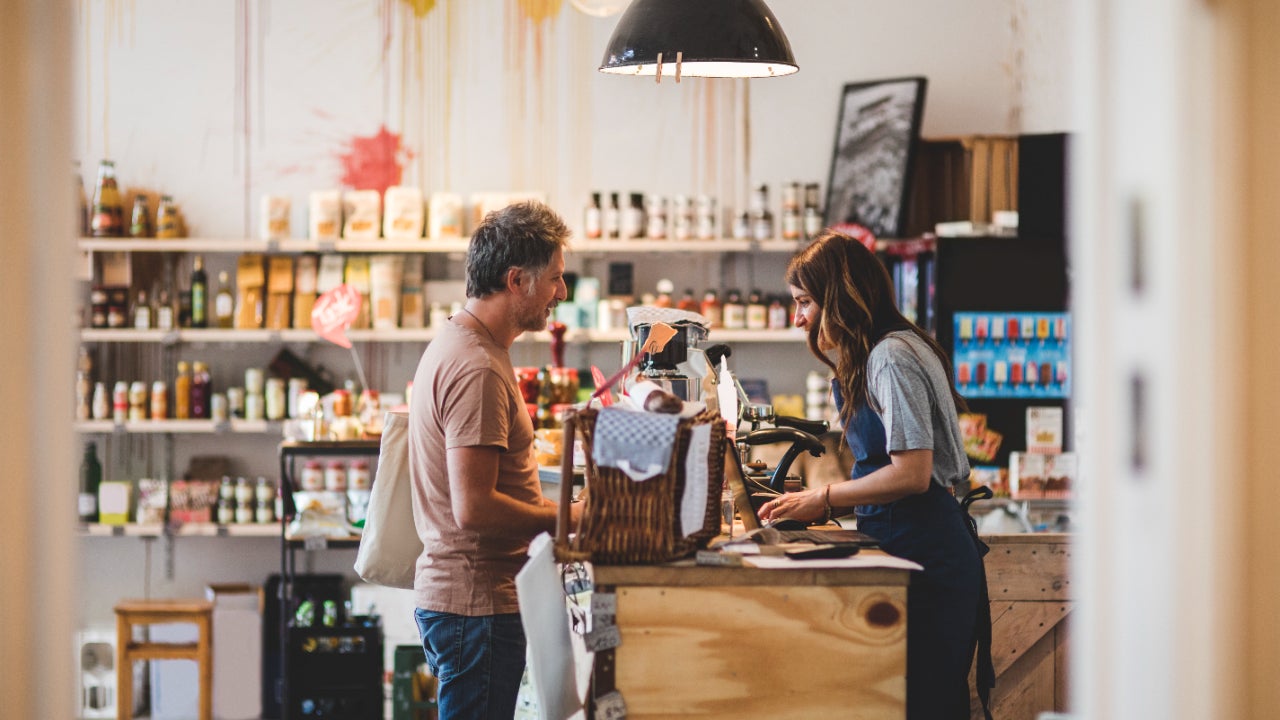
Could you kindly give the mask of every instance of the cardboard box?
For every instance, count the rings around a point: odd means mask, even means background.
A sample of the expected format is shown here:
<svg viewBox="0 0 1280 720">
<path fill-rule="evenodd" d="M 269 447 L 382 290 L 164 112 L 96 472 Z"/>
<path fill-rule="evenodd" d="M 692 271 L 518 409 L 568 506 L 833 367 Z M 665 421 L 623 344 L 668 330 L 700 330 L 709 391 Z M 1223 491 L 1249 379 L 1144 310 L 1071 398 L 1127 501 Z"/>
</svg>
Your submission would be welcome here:
<svg viewBox="0 0 1280 720">
<path fill-rule="evenodd" d="M 238 259 L 236 276 L 237 296 L 234 320 L 234 327 L 238 329 L 256 329 L 264 326 L 264 288 L 266 279 L 264 268 L 264 255 L 256 253 L 246 253 Z"/>
<path fill-rule="evenodd" d="M 311 312 L 317 295 L 318 269 L 318 256 L 310 254 L 297 257 L 295 265 L 295 278 L 294 287 L 292 328 L 311 328 Z"/>
<path fill-rule="evenodd" d="M 267 291 L 265 326 L 269 329 L 284 329 L 289 327 L 292 319 L 290 306 L 294 285 L 294 267 L 293 258 L 289 256 L 272 256 L 268 262 Z"/>
<path fill-rule="evenodd" d="M 213 687 L 213 716 L 221 720 L 252 720 L 260 717 L 262 712 L 262 597 L 260 588 L 245 584 L 212 584 L 206 587 L 206 598 L 214 603 L 212 619 Z"/>
<path fill-rule="evenodd" d="M 99 496 L 98 503 L 99 507 L 100 523 L 110 525 L 125 525 L 131 520 L 133 505 L 133 483 L 129 481 L 103 481 L 99 487 Z"/>
</svg>

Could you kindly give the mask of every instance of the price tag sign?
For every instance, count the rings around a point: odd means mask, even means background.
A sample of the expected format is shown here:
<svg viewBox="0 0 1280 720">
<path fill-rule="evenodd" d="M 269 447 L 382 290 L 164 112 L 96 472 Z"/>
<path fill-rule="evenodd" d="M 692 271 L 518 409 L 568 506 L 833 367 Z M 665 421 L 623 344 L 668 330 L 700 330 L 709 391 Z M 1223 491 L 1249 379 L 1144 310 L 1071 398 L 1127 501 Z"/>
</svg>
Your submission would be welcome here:
<svg viewBox="0 0 1280 720">
<path fill-rule="evenodd" d="M 322 338 L 349 350 L 353 345 L 344 333 L 359 314 L 362 301 L 361 295 L 352 285 L 344 283 L 320 295 L 314 303 L 311 315 L 311 324 L 314 331 Z"/>
<path fill-rule="evenodd" d="M 325 550 L 328 545 L 327 539 L 323 536 L 310 536 L 304 539 L 304 549 L 308 551 Z"/>
<path fill-rule="evenodd" d="M 599 720 L 620 720 L 627 716 L 626 706 L 620 691 L 614 690 L 595 699 L 595 717 Z"/>
<path fill-rule="evenodd" d="M 615 593 L 608 593 L 596 592 L 592 594 L 590 605 L 590 612 L 593 617 L 602 616 L 612 616 L 616 615 L 617 602 Z"/>
<path fill-rule="evenodd" d="M 620 646 L 620 629 L 615 625 L 600 626 L 594 627 L 583 637 L 587 649 L 592 652 L 598 652 Z"/>
</svg>

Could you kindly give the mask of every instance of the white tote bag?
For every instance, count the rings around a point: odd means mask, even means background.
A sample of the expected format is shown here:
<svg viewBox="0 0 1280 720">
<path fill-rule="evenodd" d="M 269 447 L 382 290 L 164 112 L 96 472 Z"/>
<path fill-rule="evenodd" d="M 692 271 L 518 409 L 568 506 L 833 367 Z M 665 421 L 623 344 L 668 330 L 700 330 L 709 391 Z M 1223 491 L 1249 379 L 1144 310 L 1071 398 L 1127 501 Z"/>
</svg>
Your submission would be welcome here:
<svg viewBox="0 0 1280 720">
<path fill-rule="evenodd" d="M 380 443 L 376 474 L 372 486 L 365 524 L 354 568 L 364 581 L 384 586 L 408 589 L 413 589 L 416 561 L 424 550 L 413 519 L 408 443 L 408 414 L 403 412 L 387 412 Z"/>
</svg>

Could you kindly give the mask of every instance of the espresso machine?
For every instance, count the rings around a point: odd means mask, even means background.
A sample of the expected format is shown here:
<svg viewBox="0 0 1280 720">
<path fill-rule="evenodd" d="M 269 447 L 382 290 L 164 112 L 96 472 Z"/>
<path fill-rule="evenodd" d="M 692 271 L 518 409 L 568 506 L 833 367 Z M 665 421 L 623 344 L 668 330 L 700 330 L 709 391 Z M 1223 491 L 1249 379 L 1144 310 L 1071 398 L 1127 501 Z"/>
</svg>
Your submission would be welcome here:
<svg viewBox="0 0 1280 720">
<path fill-rule="evenodd" d="M 675 334 L 660 351 L 642 353 L 637 366 L 637 374 L 683 400 L 691 402 L 701 400 L 702 394 L 701 380 L 706 371 L 697 372 L 698 368 L 705 368 L 705 362 L 698 347 L 707 339 L 708 330 L 705 318 L 695 313 L 667 308 L 636 307 L 627 309 L 631 333 L 630 338 L 622 343 L 624 364 L 647 341 L 654 324 L 660 322 L 676 330 Z"/>
</svg>

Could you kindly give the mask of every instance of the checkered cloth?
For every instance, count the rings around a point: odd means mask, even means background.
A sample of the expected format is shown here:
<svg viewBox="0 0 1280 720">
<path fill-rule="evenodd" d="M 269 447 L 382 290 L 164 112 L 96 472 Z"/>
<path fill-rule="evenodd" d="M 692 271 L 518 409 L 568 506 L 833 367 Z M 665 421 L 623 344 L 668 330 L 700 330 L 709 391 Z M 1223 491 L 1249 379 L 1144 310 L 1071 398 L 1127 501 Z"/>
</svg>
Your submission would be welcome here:
<svg viewBox="0 0 1280 720">
<path fill-rule="evenodd" d="M 675 443 L 679 416 L 675 415 L 637 411 L 619 407 L 601 408 L 596 420 L 593 442 L 593 459 L 597 466 L 617 468 L 635 481 L 647 480 L 663 472 L 668 468 Z"/>
</svg>

